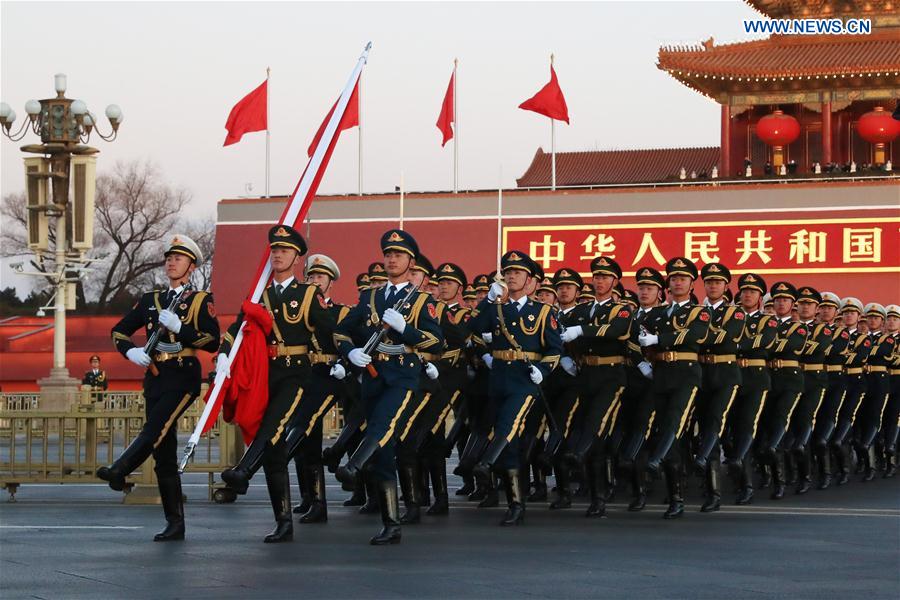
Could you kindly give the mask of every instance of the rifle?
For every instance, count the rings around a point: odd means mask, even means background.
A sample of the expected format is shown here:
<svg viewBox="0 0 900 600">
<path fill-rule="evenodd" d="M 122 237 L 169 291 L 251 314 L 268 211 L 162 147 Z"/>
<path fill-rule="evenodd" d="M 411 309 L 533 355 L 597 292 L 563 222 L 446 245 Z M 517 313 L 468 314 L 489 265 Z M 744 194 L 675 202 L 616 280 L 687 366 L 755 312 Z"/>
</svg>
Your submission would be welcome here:
<svg viewBox="0 0 900 600">
<path fill-rule="evenodd" d="M 371 355 L 371 353 L 383 339 L 387 332 L 391 327 L 384 323 L 380 330 L 374 332 L 362 349 L 365 354 Z M 418 289 L 418 285 L 409 284 L 410 289 L 407 294 L 398 300 L 392 308 L 396 311 L 400 312 L 403 307 Z M 366 369 L 372 378 L 376 378 L 378 375 L 377 371 L 371 363 L 366 366 Z"/>
<path fill-rule="evenodd" d="M 157 323 L 157 328 L 149 337 L 143 349 L 148 356 L 154 351 L 159 342 L 159 339 L 165 328 Z M 193 285 L 189 282 L 184 284 L 180 293 L 174 296 L 172 300 L 166 309 L 172 313 L 186 294 L 193 291 Z M 159 375 L 158 367 L 152 361 L 147 369 L 155 376 Z"/>
</svg>

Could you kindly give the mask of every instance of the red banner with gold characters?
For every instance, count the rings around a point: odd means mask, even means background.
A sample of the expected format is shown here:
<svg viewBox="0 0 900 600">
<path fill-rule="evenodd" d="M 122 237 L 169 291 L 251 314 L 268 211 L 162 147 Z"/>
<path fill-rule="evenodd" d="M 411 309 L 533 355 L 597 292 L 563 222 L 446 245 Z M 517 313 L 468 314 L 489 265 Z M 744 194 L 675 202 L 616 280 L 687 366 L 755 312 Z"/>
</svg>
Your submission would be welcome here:
<svg viewBox="0 0 900 600">
<path fill-rule="evenodd" d="M 626 276 L 632 276 L 638 268 L 645 266 L 662 267 L 669 257 L 684 256 L 696 262 L 698 267 L 709 262 L 722 262 L 735 274 L 754 272 L 762 274 L 819 273 L 900 273 L 900 217 L 865 218 L 716 221 L 682 221 L 555 225 L 503 226 L 503 250 L 516 249 L 527 251 L 549 274 L 564 266 L 579 270 L 584 277 L 590 274 L 589 264 L 595 257 L 604 256 L 616 259 Z"/>
</svg>

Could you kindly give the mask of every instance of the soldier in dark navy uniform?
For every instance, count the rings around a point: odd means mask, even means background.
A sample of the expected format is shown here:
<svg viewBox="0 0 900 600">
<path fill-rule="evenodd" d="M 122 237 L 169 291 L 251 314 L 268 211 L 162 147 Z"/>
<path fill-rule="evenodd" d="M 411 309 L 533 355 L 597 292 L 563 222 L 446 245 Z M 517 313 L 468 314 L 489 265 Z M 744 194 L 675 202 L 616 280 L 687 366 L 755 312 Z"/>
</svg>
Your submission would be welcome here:
<svg viewBox="0 0 900 600">
<path fill-rule="evenodd" d="M 166 528 L 154 537 L 154 541 L 183 540 L 185 531 L 181 481 L 178 473 L 176 424 L 179 417 L 199 395 L 202 378 L 200 352 L 215 352 L 219 345 L 219 327 L 211 294 L 203 291 L 182 293 L 196 267 L 202 260 L 200 249 L 194 241 L 184 235 L 174 235 L 165 250 L 165 269 L 169 283 L 168 290 L 145 293 L 125 317 L 112 328 L 112 338 L 117 350 L 132 362 L 147 369 L 143 384 L 146 420 L 139 434 L 112 465 L 99 468 L 96 476 L 108 482 L 112 490 L 124 490 L 126 477 L 153 455 L 159 490 L 167 523 Z M 159 343 L 151 356 L 131 341 L 131 335 L 143 328 L 149 335 L 163 327 Z M 170 311 L 167 307 L 180 295 L 180 302 Z"/>
<path fill-rule="evenodd" d="M 897 454 L 898 432 L 900 428 L 900 306 L 892 304 L 886 307 L 886 315 L 885 326 L 886 332 L 892 337 L 894 350 L 890 359 L 889 374 L 889 386 L 890 394 L 883 418 L 883 438 L 885 467 L 884 478 L 890 478 L 895 475 L 897 468 Z"/>
<path fill-rule="evenodd" d="M 858 455 L 862 460 L 864 477 L 862 481 L 870 481 L 875 478 L 876 464 L 875 442 L 884 422 L 883 417 L 890 395 L 890 379 L 889 372 L 894 354 L 897 350 L 897 341 L 894 336 L 884 330 L 884 322 L 888 312 L 881 304 L 872 302 L 866 305 L 864 312 L 868 328 L 868 338 L 872 344 L 868 354 L 865 368 L 867 392 L 860 406 L 854 441 Z"/>
<path fill-rule="evenodd" d="M 335 321 L 318 286 L 295 280 L 294 269 L 307 250 L 306 242 L 300 234 L 288 225 L 275 225 L 270 230 L 268 236 L 273 277 L 271 284 L 263 291 L 260 302 L 271 319 L 271 330 L 267 336 L 268 359 L 268 401 L 255 436 L 237 465 L 223 471 L 222 478 L 237 494 L 246 494 L 251 479 L 261 466 L 264 471 L 269 495 L 276 523 L 272 532 L 263 539 L 267 543 L 287 542 L 293 539 L 288 468 L 288 452 L 285 440 L 288 426 L 292 423 L 302 431 L 312 428 L 321 417 L 327 400 L 321 394 L 309 393 L 314 358 L 319 354 L 313 344 L 313 332 L 320 341 L 333 335 Z M 217 370 L 230 372 L 228 353 L 245 317 L 242 311 L 226 333 L 217 361 Z M 325 364 L 325 368 L 337 376 L 340 366 Z"/>
<path fill-rule="evenodd" d="M 407 231 L 390 230 L 381 237 L 381 248 L 384 254 L 383 268 L 389 279 L 386 286 L 365 291 L 360 296 L 359 301 L 337 328 L 335 335 L 341 354 L 357 367 L 363 369 L 362 400 L 366 407 L 366 424 L 363 440 L 346 464 L 337 469 L 336 475 L 346 490 L 354 489 L 362 469 L 371 461 L 371 473 L 376 483 L 383 525 L 382 531 L 370 540 L 373 545 L 396 544 L 401 540 L 397 487 L 396 443 L 400 418 L 418 390 L 423 364 L 417 352 L 438 352 L 444 343 L 429 294 L 417 290 L 397 310 L 393 307 L 407 295 L 411 270 L 420 251 L 415 240 Z M 364 348 L 355 346 L 354 339 L 367 339 L 373 332 L 385 331 L 382 341 L 368 355 Z"/>
<path fill-rule="evenodd" d="M 501 525 L 517 525 L 523 521 L 525 506 L 525 496 L 522 484 L 519 441 L 530 409 L 539 398 L 541 381 L 558 365 L 562 351 L 558 321 L 552 316 L 552 307 L 529 299 L 527 292 L 540 268 L 527 254 L 515 250 L 506 253 L 500 260 L 505 285 L 493 282 L 486 298 L 482 300 L 469 322 L 472 332 L 476 334 L 490 333 L 490 388 L 492 416 L 489 420 L 493 425 L 489 443 L 474 468 L 475 477 L 483 483 L 492 478 L 492 472 L 495 468 L 505 481 L 508 508 Z"/>
<path fill-rule="evenodd" d="M 669 519 L 682 517 L 684 510 L 680 470 L 680 450 L 677 443 L 686 432 L 689 414 L 701 384 L 701 372 L 698 350 L 709 334 L 711 312 L 707 307 L 695 305 L 691 299 L 691 287 L 698 276 L 696 265 L 686 257 L 674 257 L 666 263 L 667 284 L 673 303 L 654 309 L 645 319 L 643 325 L 645 331 L 638 338 L 640 346 L 649 348 L 653 361 L 653 385 L 655 401 L 654 442 L 646 468 L 652 473 L 658 473 L 662 465 L 665 469 L 665 477 L 668 490 L 669 506 L 662 517 Z"/>
</svg>

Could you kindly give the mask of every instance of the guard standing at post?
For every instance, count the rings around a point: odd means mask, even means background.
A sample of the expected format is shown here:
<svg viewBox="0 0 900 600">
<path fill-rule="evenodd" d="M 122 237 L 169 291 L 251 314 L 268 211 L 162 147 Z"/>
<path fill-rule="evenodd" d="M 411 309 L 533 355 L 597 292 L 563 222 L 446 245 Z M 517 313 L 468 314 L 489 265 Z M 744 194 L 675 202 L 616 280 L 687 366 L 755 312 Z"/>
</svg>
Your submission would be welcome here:
<svg viewBox="0 0 900 600">
<path fill-rule="evenodd" d="M 90 386 L 92 394 L 92 400 L 96 402 L 104 400 L 102 392 L 108 389 L 109 383 L 106 372 L 100 368 L 101 362 L 99 355 L 92 355 L 90 358 L 91 369 L 84 374 L 82 381 L 82 385 Z"/>
<path fill-rule="evenodd" d="M 203 257 L 198 245 L 185 235 L 174 235 L 165 251 L 165 271 L 169 282 L 167 291 L 146 292 L 129 312 L 112 328 L 112 338 L 116 348 L 121 354 L 140 367 L 147 368 L 143 383 L 146 420 L 139 434 L 112 465 L 99 468 L 96 476 L 106 481 L 113 490 L 122 491 L 125 486 L 125 478 L 138 467 L 152 454 L 155 461 L 154 467 L 167 524 L 164 530 L 154 537 L 154 541 L 183 540 L 185 531 L 182 489 L 178 472 L 176 424 L 179 417 L 199 395 L 203 375 L 198 352 L 215 352 L 219 345 L 219 327 L 211 294 L 203 291 L 185 292 L 184 288 Z M 157 328 L 165 328 L 151 357 L 129 338 L 142 327 L 149 337 Z M 181 301 L 171 311 L 167 307 L 179 296 Z"/>
</svg>

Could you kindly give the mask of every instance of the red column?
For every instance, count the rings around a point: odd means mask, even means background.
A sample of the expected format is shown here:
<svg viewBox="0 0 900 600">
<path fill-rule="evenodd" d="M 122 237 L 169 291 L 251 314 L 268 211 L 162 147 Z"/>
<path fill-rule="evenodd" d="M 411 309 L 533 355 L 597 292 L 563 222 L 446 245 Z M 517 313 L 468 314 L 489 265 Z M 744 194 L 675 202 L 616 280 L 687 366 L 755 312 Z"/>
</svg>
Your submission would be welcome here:
<svg viewBox="0 0 900 600">
<path fill-rule="evenodd" d="M 731 134 L 731 112 L 729 103 L 723 103 L 721 109 L 721 132 L 720 149 L 719 172 L 719 177 L 726 177 L 730 176 L 730 172 L 731 154 L 730 150 Z"/>
<path fill-rule="evenodd" d="M 832 162 L 832 116 L 830 96 L 828 96 L 828 100 L 822 101 L 822 156 L 821 163 L 823 167 Z"/>
</svg>

